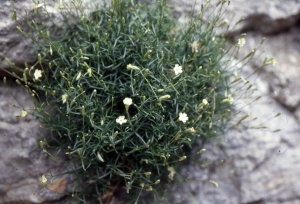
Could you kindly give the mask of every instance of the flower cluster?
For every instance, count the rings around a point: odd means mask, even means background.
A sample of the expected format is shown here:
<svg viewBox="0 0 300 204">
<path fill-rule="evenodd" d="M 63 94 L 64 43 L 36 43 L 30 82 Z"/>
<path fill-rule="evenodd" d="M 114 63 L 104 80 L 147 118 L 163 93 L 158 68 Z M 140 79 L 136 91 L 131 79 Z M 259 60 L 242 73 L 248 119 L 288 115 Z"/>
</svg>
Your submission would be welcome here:
<svg viewBox="0 0 300 204">
<path fill-rule="evenodd" d="M 33 28 L 41 40 L 38 44 L 38 67 L 32 75 L 30 70 L 24 77 L 31 76 L 36 84 L 31 93 L 38 99 L 36 111 L 44 124 L 54 132 L 49 140 L 56 144 L 59 152 L 66 150 L 71 159 L 79 163 L 76 173 L 92 182 L 87 184 L 89 197 L 83 192 L 73 192 L 85 203 L 87 197 L 96 198 L 104 198 L 103 193 L 117 188 L 124 189 L 128 192 L 141 189 L 149 192 L 159 190 L 161 173 L 169 171 L 168 177 L 170 181 L 174 179 L 175 169 L 174 161 L 179 162 L 188 158 L 182 147 L 192 147 L 195 141 L 203 134 L 207 138 L 215 137 L 217 133 L 222 133 L 224 125 L 229 117 L 231 105 L 233 101 L 228 82 L 229 75 L 222 67 L 220 56 L 224 55 L 224 40 L 215 34 L 214 26 L 206 26 L 197 18 L 191 16 L 193 23 L 184 26 L 172 17 L 172 9 L 163 1 L 155 1 L 154 5 L 134 4 L 135 1 L 119 0 L 106 5 L 90 15 L 86 14 L 79 17 L 74 15 L 65 26 L 68 32 L 61 31 L 61 39 L 57 41 L 53 32 L 40 32 L 42 23 Z M 241 46 L 245 44 L 245 39 L 241 38 L 235 43 Z M 211 21 L 220 26 L 227 24 L 226 21 L 221 22 Z M 22 111 L 19 117 L 24 117 L 27 112 Z M 44 93 L 44 97 L 38 97 L 36 93 Z M 70 22 L 77 22 L 69 28 Z M 39 4 L 36 9 L 44 9 Z M 268 59 L 265 63 L 273 63 Z M 224 91 L 227 95 L 224 100 Z"/>
</svg>

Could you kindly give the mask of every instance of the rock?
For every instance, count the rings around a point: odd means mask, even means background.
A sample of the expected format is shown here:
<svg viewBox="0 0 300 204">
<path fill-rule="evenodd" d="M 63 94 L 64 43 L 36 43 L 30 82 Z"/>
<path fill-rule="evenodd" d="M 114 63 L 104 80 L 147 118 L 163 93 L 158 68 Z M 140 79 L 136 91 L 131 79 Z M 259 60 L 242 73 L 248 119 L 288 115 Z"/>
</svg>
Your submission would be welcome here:
<svg viewBox="0 0 300 204">
<path fill-rule="evenodd" d="M 20 27 L 28 32 L 28 27 L 25 22 L 22 18 L 38 19 L 41 20 L 40 17 L 36 17 L 34 14 L 34 10 L 36 10 L 35 5 L 32 0 L 19 0 L 13 4 L 11 0 L 2 0 L 0 10 L 0 44 L 1 48 L 0 53 L 0 67 L 6 69 L 10 67 L 4 58 L 7 58 L 14 63 L 19 66 L 24 67 L 25 63 L 32 65 L 36 61 L 37 57 L 33 55 L 34 51 L 35 51 L 31 41 L 27 38 L 24 38 L 16 28 L 17 24 L 15 22 L 12 17 L 14 10 L 16 10 L 17 17 L 20 21 Z M 59 1 L 47 1 L 47 10 L 50 14 L 54 16 L 55 22 L 57 24 L 61 23 L 61 17 L 59 13 L 61 7 Z M 92 10 L 91 8 L 95 8 L 95 2 L 91 0 L 83 0 L 81 5 L 85 5 L 83 12 L 88 12 Z M 49 28 L 54 28 L 52 23 L 47 16 L 43 16 L 42 22 Z M 65 6 L 71 4 L 72 0 L 68 0 L 63 2 Z M 0 75 L 3 76 L 4 74 L 0 68 Z M 98 6 L 104 2 L 100 2 Z M 42 5 L 39 9 L 43 9 Z M 26 16 L 25 10 L 28 12 Z"/>
<path fill-rule="evenodd" d="M 17 64 L 25 66 L 24 63 L 33 63 L 36 57 L 31 55 L 33 49 L 30 42 L 22 37 L 20 33 L 16 30 L 16 25 L 11 17 L 13 13 L 14 9 L 11 1 L 2 1 L 0 9 L 0 16 L 1 20 L 0 25 L 0 44 L 1 48 L 0 53 L 0 68 L 9 68 L 8 64 L 4 61 L 6 57 Z M 24 0 L 19 2 L 14 5 L 18 8 L 19 13 L 25 9 L 31 10 L 33 6 L 33 2 Z M 23 11 L 20 15 L 24 15 Z"/>
<path fill-rule="evenodd" d="M 225 15 L 230 16 L 234 13 L 237 13 L 232 20 L 233 23 L 242 18 L 245 18 L 244 22 L 243 22 L 235 28 L 235 33 L 244 33 L 250 31 L 254 31 L 265 35 L 276 34 L 288 29 L 296 25 L 300 18 L 300 4 L 299 0 L 285 1 L 269 1 L 265 0 L 261 1 L 260 0 L 250 1 L 236 0 L 238 1 L 232 1 Z"/>
<path fill-rule="evenodd" d="M 289 110 L 293 113 L 295 112 L 300 103 L 300 92 L 299 94 L 300 86 L 299 80 L 300 74 L 298 65 L 300 62 L 300 51 L 299 49 L 300 45 L 300 41 L 297 40 L 300 29 L 296 27 L 290 29 L 290 30 L 279 34 L 275 36 L 267 36 L 267 38 L 261 49 L 266 51 L 258 57 L 261 59 L 258 61 L 262 61 L 263 56 L 273 57 L 276 59 L 276 63 L 274 67 L 269 67 L 262 69 L 262 75 L 266 76 L 266 81 L 268 82 L 271 91 L 275 92 L 275 98 L 278 102 Z M 248 47 L 253 47 L 252 44 L 257 44 L 262 37 L 260 34 L 249 33 L 246 39 L 249 42 Z M 252 65 L 257 68 L 261 65 L 256 63 Z"/>
<path fill-rule="evenodd" d="M 226 9 L 222 16 L 230 22 L 231 32 L 232 35 L 236 35 L 242 33 L 250 31 L 254 31 L 265 35 L 276 34 L 283 31 L 287 30 L 292 27 L 296 25 L 299 21 L 300 17 L 300 0 L 281 0 L 277 1 L 259 0 L 248 1 L 242 0 L 237 0 L 231 1 L 225 0 L 223 6 Z M 175 4 L 175 9 L 178 16 L 192 12 L 196 13 L 200 11 L 201 3 L 203 4 L 207 1 L 197 0 L 196 1 L 192 0 L 188 1 L 184 0 L 169 0 L 168 2 L 171 4 Z M 215 5 L 223 0 L 210 0 L 210 1 L 207 7 L 211 11 L 215 10 Z M 236 22 L 240 21 L 243 17 L 243 21 L 235 26 Z M 217 15 L 215 13 L 211 15 Z"/>
<path fill-rule="evenodd" d="M 71 164 L 65 161 L 56 162 L 43 154 L 43 150 L 38 145 L 38 141 L 43 140 L 48 133 L 43 129 L 35 118 L 29 114 L 24 117 L 16 117 L 22 110 L 21 105 L 24 109 L 29 110 L 33 108 L 33 104 L 27 92 L 20 86 L 12 84 L 7 87 L 1 82 L 0 87 L 0 147 L 1 151 L 0 156 L 0 203 L 4 204 L 21 203 L 42 203 L 59 200 L 64 197 L 69 193 L 72 186 L 70 185 L 71 175 L 67 175 L 59 177 L 55 180 L 51 181 L 51 175 L 57 175 L 66 171 Z M 44 173 L 48 179 L 48 183 L 52 183 L 52 190 L 60 193 L 51 192 L 48 185 L 46 189 L 41 184 L 41 177 Z M 17 104 L 18 100 L 21 104 Z M 55 189 L 53 185 L 57 185 Z"/>
<path fill-rule="evenodd" d="M 252 67 L 256 69 L 260 67 L 264 57 L 272 57 L 276 59 L 276 65 L 273 67 L 268 67 L 261 70 L 261 73 L 269 84 L 270 92 L 274 92 L 274 98 L 297 118 L 300 119 L 300 109 L 298 108 L 300 104 L 300 95 L 299 91 L 300 87 L 299 79 L 300 75 L 298 68 L 300 61 L 300 42 L 299 33 L 300 29 L 298 25 L 300 14 L 300 4 L 298 0 L 293 1 L 252 1 L 248 3 L 243 1 L 232 1 L 231 7 L 229 6 L 225 16 L 230 14 L 231 12 L 236 11 L 236 15 L 235 19 L 245 18 L 245 21 L 243 22 L 232 31 L 231 35 L 236 36 L 240 33 L 247 32 L 246 40 L 247 42 L 243 54 L 245 55 L 252 49 L 259 44 L 263 37 L 266 37 L 266 40 L 259 51 L 260 53 L 257 57 L 258 59 L 252 63 Z M 264 50 L 263 54 L 260 50 Z"/>
</svg>

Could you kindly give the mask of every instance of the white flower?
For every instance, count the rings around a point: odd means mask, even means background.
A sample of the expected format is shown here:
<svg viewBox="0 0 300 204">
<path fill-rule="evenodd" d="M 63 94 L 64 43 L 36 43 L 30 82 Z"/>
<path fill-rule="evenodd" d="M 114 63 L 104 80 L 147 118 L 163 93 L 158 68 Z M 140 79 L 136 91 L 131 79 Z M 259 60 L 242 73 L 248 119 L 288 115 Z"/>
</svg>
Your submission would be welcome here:
<svg viewBox="0 0 300 204">
<path fill-rule="evenodd" d="M 45 175 L 43 174 L 41 178 L 41 183 L 45 184 L 46 182 L 47 184 L 47 179 Z"/>
<path fill-rule="evenodd" d="M 62 97 L 62 100 L 63 104 L 66 103 L 66 102 L 68 98 L 68 94 L 64 94 L 60 97 Z"/>
<path fill-rule="evenodd" d="M 16 115 L 16 117 L 25 117 L 27 115 L 27 111 L 26 110 L 22 110 L 20 114 Z"/>
<path fill-rule="evenodd" d="M 42 71 L 37 69 L 36 69 L 34 73 L 34 77 L 36 81 L 37 80 L 42 77 Z"/>
<path fill-rule="evenodd" d="M 238 41 L 238 46 L 241 47 L 244 45 L 245 45 L 246 41 L 245 38 L 239 38 Z"/>
<path fill-rule="evenodd" d="M 188 119 L 188 117 L 186 113 L 179 113 L 179 121 L 182 121 L 184 124 Z"/>
<path fill-rule="evenodd" d="M 120 124 L 121 125 L 124 123 L 128 122 L 127 121 L 125 118 L 125 116 L 119 116 L 116 120 L 116 122 Z"/>
<path fill-rule="evenodd" d="M 132 104 L 132 99 L 127 97 L 123 100 L 123 102 L 124 104 L 129 106 L 130 105 Z"/>
<path fill-rule="evenodd" d="M 203 105 L 208 105 L 209 104 L 207 100 L 208 99 L 203 99 L 202 101 Z"/>
<path fill-rule="evenodd" d="M 182 73 L 183 71 L 182 70 L 182 66 L 180 66 L 177 64 L 176 64 L 173 70 L 174 70 L 176 76 L 177 75 L 178 75 Z"/>
</svg>

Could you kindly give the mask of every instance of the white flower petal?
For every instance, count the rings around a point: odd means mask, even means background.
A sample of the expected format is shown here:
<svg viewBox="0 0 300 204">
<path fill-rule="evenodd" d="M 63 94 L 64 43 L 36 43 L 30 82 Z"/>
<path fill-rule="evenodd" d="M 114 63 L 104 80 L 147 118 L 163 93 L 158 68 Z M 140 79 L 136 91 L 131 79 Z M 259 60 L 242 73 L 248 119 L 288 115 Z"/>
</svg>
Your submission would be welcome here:
<svg viewBox="0 0 300 204">
<path fill-rule="evenodd" d="M 179 113 L 179 121 L 182 121 L 184 124 L 187 120 L 188 122 L 188 117 L 186 113 Z"/>
<path fill-rule="evenodd" d="M 123 102 L 124 104 L 129 106 L 130 105 L 132 104 L 132 99 L 127 97 L 123 100 Z"/>
<path fill-rule="evenodd" d="M 182 66 L 180 66 L 177 64 L 176 64 L 173 70 L 174 70 L 176 76 L 177 75 L 178 75 L 182 73 L 183 71 L 182 70 Z"/>
<path fill-rule="evenodd" d="M 37 80 L 42 77 L 42 71 L 37 69 L 36 69 L 34 73 L 34 77 L 36 81 Z"/>
<path fill-rule="evenodd" d="M 119 116 L 116 120 L 116 122 L 120 124 L 121 125 L 124 123 L 128 122 L 127 121 L 125 118 L 125 116 Z"/>
<path fill-rule="evenodd" d="M 239 38 L 238 41 L 238 46 L 241 47 L 244 45 L 245 45 L 246 41 L 245 38 Z"/>
<path fill-rule="evenodd" d="M 64 94 L 60 97 L 62 97 L 62 100 L 63 104 L 67 102 L 68 96 L 68 94 Z"/>
</svg>

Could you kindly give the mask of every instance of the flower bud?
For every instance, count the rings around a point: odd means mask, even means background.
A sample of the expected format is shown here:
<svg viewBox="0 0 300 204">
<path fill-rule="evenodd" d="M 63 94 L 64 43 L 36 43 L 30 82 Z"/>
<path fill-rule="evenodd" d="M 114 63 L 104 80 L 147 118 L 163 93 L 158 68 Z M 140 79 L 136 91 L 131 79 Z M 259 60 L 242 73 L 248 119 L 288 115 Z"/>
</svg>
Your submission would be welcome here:
<svg viewBox="0 0 300 204">
<path fill-rule="evenodd" d="M 85 107 L 83 105 L 81 108 L 81 114 L 84 115 L 85 113 Z"/>
<path fill-rule="evenodd" d="M 209 181 L 209 182 L 216 186 L 217 187 L 218 187 L 218 183 L 216 181 L 210 180 Z"/>
<path fill-rule="evenodd" d="M 206 149 L 202 149 L 198 151 L 197 154 L 200 154 L 206 151 Z"/>
<path fill-rule="evenodd" d="M 188 157 L 185 156 L 183 156 L 179 158 L 179 161 L 182 161 L 186 159 Z"/>
<path fill-rule="evenodd" d="M 141 69 L 136 66 L 129 64 L 128 64 L 126 68 L 128 69 L 126 70 L 137 70 L 137 71 Z"/>
<path fill-rule="evenodd" d="M 163 100 L 165 100 L 171 98 L 171 96 L 169 95 L 165 95 L 160 97 L 159 97 L 158 101 L 159 103 Z"/>
<path fill-rule="evenodd" d="M 80 71 L 77 76 L 76 79 L 77 82 L 80 78 L 81 76 L 81 71 Z"/>
<path fill-rule="evenodd" d="M 40 64 L 42 63 L 42 59 L 40 53 L 38 55 L 38 60 Z"/>
<path fill-rule="evenodd" d="M 95 88 L 93 91 L 93 97 L 96 97 L 97 91 Z"/>
<path fill-rule="evenodd" d="M 73 99 L 70 104 L 70 109 L 72 107 L 75 102 L 75 99 Z"/>
<path fill-rule="evenodd" d="M 146 69 L 144 72 L 144 78 L 146 78 L 149 72 L 149 69 Z"/>
<path fill-rule="evenodd" d="M 100 154 L 101 153 L 97 152 L 97 156 L 100 161 L 103 162 L 104 162 L 104 160 Z"/>
<path fill-rule="evenodd" d="M 94 112 L 92 112 L 90 118 L 92 121 L 94 117 Z"/>
</svg>

